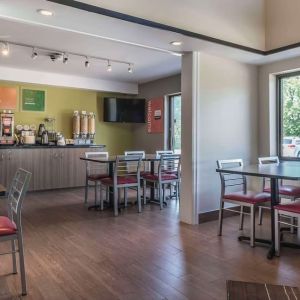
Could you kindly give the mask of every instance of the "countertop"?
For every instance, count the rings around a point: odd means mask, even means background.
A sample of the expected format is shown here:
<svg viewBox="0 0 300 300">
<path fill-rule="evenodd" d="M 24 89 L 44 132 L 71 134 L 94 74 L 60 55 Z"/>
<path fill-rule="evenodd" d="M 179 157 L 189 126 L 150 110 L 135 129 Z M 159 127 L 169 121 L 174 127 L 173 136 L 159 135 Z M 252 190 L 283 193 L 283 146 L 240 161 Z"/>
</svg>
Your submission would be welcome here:
<svg viewBox="0 0 300 300">
<path fill-rule="evenodd" d="M 14 144 L 16 145 L 0 145 L 0 150 L 3 149 L 36 149 L 36 148 L 40 149 L 59 148 L 70 148 L 68 149 L 77 148 L 103 148 L 106 146 L 104 145 L 100 145 L 96 144 L 90 145 L 67 145 L 63 146 L 53 145 L 42 145 L 38 144 L 32 145 L 26 144 L 28 145 L 18 145 Z"/>
</svg>

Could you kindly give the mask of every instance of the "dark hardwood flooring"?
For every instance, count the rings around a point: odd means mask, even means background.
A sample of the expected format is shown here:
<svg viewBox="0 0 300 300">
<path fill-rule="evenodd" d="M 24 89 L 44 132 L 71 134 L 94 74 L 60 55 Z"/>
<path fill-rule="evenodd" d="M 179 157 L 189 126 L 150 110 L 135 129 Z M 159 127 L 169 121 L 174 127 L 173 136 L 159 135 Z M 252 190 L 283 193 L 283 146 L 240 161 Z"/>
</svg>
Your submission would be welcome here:
<svg viewBox="0 0 300 300">
<path fill-rule="evenodd" d="M 272 284 L 300 285 L 300 251 L 293 249 L 283 249 L 281 257 L 270 261 L 266 259 L 267 248 L 259 246 L 253 249 L 246 243 L 238 242 L 238 217 L 231 217 L 224 220 L 224 237 L 217 237 L 217 221 L 194 226 L 182 224 L 178 221 L 178 208 L 174 200 L 163 212 L 155 205 L 147 205 L 141 214 L 136 213 L 136 207 L 127 208 L 118 218 L 113 217 L 112 211 L 98 212 L 87 210 L 83 203 L 83 189 L 34 193 L 28 194 L 23 206 L 23 220 L 26 268 L 28 287 L 28 294 L 25 299 L 51 299 L 55 300 L 72 299 L 124 299 L 129 300 L 152 299 L 167 299 L 171 300 L 188 299 L 226 299 L 226 279 L 256 282 L 266 282 Z M 19 299 L 20 281 L 18 275 L 11 275 L 12 267 L 10 256 L 0 256 L 0 299 Z M 258 226 L 257 235 L 267 237 L 269 222 L 267 217 L 262 227 Z M 8 244 L 1 243 L 0 250 L 10 249 Z M 248 233 L 247 217 L 245 223 L 245 233 Z M 0 209 L 1 214 L 4 208 L 2 203 Z"/>
</svg>

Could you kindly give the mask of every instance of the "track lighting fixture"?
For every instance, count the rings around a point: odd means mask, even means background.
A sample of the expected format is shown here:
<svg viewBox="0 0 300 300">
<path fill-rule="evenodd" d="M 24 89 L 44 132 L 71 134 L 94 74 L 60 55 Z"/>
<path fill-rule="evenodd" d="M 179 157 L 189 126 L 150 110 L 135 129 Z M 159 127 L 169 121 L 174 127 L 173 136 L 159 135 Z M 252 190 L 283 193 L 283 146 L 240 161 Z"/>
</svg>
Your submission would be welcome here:
<svg viewBox="0 0 300 300">
<path fill-rule="evenodd" d="M 63 63 L 66 64 L 67 64 L 69 59 L 67 54 L 65 52 L 63 55 Z"/>
<path fill-rule="evenodd" d="M 2 42 L 4 43 L 0 43 L 1 53 L 3 56 L 8 56 L 9 54 L 9 44 L 6 42 Z"/>
<path fill-rule="evenodd" d="M 87 56 L 85 62 L 85 66 L 87 69 L 90 65 L 90 63 L 88 57 Z"/>
<path fill-rule="evenodd" d="M 131 73 L 133 73 L 133 68 L 132 64 L 129 64 L 128 68 L 128 72 Z"/>
<path fill-rule="evenodd" d="M 26 48 L 31 49 L 31 58 L 34 60 L 40 56 L 44 56 L 49 57 L 52 62 L 61 62 L 61 60 L 64 65 L 68 63 L 70 58 L 76 57 L 82 59 L 84 64 L 85 68 L 89 68 L 91 64 L 91 59 L 93 63 L 102 62 L 107 63 L 106 68 L 107 72 L 112 72 L 112 63 L 125 65 L 129 68 L 127 69 L 129 73 L 133 73 L 133 68 L 134 66 L 132 62 L 125 61 L 112 59 L 106 57 L 92 56 L 87 56 L 86 54 L 82 54 L 74 52 L 65 52 L 61 50 L 57 49 L 52 49 L 40 47 L 33 45 L 26 44 L 13 42 L 0 41 L 0 55 L 7 56 L 10 54 L 10 46 L 14 46 Z"/>
<path fill-rule="evenodd" d="M 107 70 L 109 72 L 113 71 L 112 70 L 112 66 L 109 60 L 108 59 Z"/>
<path fill-rule="evenodd" d="M 33 48 L 31 57 L 32 59 L 36 59 L 38 56 L 38 54 L 35 48 Z"/>
</svg>

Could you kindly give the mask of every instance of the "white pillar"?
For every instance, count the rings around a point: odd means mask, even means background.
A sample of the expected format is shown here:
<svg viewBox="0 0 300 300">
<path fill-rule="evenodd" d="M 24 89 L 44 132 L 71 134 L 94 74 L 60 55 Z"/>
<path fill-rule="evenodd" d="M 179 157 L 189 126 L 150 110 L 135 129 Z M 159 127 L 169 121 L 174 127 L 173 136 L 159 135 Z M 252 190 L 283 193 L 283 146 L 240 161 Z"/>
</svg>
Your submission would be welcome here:
<svg viewBox="0 0 300 300">
<path fill-rule="evenodd" d="M 180 221 L 190 224 L 198 224 L 198 206 L 199 184 L 199 131 L 199 127 L 200 89 L 200 52 L 189 52 L 184 54 L 182 61 L 181 85 L 182 93 L 182 164 L 182 177 L 181 190 L 180 213 Z"/>
</svg>

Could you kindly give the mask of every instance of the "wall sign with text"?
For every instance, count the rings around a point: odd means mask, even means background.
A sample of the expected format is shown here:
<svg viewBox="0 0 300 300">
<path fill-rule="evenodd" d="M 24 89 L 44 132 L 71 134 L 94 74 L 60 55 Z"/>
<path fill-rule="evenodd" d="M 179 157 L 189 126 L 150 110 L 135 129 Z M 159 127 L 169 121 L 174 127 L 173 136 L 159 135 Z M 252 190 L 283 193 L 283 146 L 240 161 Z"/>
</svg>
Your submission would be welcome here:
<svg viewBox="0 0 300 300">
<path fill-rule="evenodd" d="M 163 133 L 164 129 L 164 117 L 163 119 L 164 113 L 164 97 L 160 97 L 158 98 L 152 99 L 148 101 L 147 106 L 147 132 L 150 133 Z"/>
<path fill-rule="evenodd" d="M 21 106 L 22 111 L 28 111 L 43 112 L 45 111 L 46 91 L 42 90 L 24 89 L 22 89 Z"/>
</svg>

